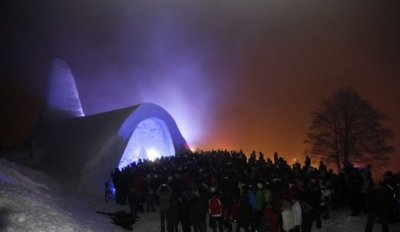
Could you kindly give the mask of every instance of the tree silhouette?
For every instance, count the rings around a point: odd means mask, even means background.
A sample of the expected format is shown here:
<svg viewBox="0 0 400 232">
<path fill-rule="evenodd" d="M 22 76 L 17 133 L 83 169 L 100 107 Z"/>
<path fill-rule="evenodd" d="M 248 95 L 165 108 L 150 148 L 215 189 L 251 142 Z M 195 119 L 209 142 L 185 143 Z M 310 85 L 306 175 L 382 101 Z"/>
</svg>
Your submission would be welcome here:
<svg viewBox="0 0 400 232">
<path fill-rule="evenodd" d="M 314 157 L 318 157 L 328 162 L 335 162 L 339 171 L 342 165 L 347 166 L 354 162 L 359 162 L 384 161 L 388 159 L 387 154 L 394 151 L 392 146 L 387 143 L 393 138 L 393 132 L 380 124 L 386 117 L 385 115 L 376 111 L 367 101 L 363 99 L 350 88 L 338 90 L 331 98 L 321 103 L 320 107 L 312 113 L 312 123 L 308 130 L 306 142 L 310 145 L 309 150 Z"/>
</svg>

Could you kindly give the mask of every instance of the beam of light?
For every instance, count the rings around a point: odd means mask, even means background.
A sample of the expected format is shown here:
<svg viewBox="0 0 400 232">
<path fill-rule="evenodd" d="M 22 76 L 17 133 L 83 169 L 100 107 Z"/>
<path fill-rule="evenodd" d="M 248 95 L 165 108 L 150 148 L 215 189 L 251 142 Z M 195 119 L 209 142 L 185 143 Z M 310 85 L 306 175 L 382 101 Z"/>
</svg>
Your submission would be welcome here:
<svg viewBox="0 0 400 232">
<path fill-rule="evenodd" d="M 161 155 L 157 149 L 151 148 L 147 148 L 149 149 L 146 149 L 148 159 L 152 161 L 154 161 L 156 159 L 161 157 Z"/>
<path fill-rule="evenodd" d="M 200 150 L 197 146 L 193 145 L 192 144 L 189 148 L 192 152 L 196 152 Z"/>
<path fill-rule="evenodd" d="M 171 136 L 167 126 L 161 119 L 155 118 L 149 118 L 140 122 L 134 130 L 128 142 L 118 166 L 119 169 L 122 169 L 128 165 L 141 159 L 155 160 L 156 159 L 165 156 L 170 156 L 175 155 L 175 151 Z"/>
<path fill-rule="evenodd" d="M 188 144 L 195 144 L 199 146 L 205 143 L 208 129 L 212 126 L 217 105 L 216 99 L 223 95 L 228 88 L 226 82 L 223 89 L 217 89 L 221 84 L 219 68 L 210 67 L 210 61 L 214 59 L 214 52 L 208 52 L 203 48 L 216 46 L 220 44 L 208 41 L 202 42 L 203 46 L 193 46 L 192 39 L 186 40 L 176 33 L 181 31 L 181 18 L 169 11 L 160 10 L 160 16 L 163 20 L 149 21 L 146 28 L 145 43 L 139 48 L 124 36 L 120 37 L 124 48 L 122 52 L 128 56 L 123 65 L 119 64 L 115 67 L 111 64 L 101 67 L 102 72 L 95 74 L 101 76 L 102 81 L 95 81 L 96 88 L 92 87 L 94 83 L 88 81 L 86 87 L 91 90 L 93 98 L 87 106 L 91 108 L 86 111 L 91 113 L 120 108 L 147 102 L 154 103 L 164 108 L 175 120 L 178 127 Z M 144 52 L 145 57 L 139 56 L 138 51 Z M 115 81 L 116 75 L 123 81 Z"/>
<path fill-rule="evenodd" d="M 209 86 L 201 77 L 201 71 L 187 63 L 187 67 L 177 66 L 170 70 L 170 73 L 156 73 L 161 81 L 157 82 L 152 82 L 150 86 L 144 85 L 136 91 L 139 91 L 141 102 L 153 102 L 164 108 L 174 119 L 179 129 L 189 145 L 202 143 L 206 135 L 207 130 L 211 123 L 209 119 L 214 110 L 214 106 L 210 103 L 213 96 L 213 88 Z"/>
</svg>

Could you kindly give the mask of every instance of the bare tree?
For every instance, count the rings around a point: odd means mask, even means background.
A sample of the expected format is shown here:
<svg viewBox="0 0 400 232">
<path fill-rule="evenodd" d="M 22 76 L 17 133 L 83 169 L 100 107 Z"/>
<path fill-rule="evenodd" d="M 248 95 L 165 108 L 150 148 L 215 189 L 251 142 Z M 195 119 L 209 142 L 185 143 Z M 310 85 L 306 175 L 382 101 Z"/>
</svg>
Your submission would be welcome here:
<svg viewBox="0 0 400 232">
<path fill-rule="evenodd" d="M 316 156 L 328 162 L 335 162 L 339 171 L 342 165 L 346 166 L 354 162 L 359 162 L 384 161 L 388 159 L 387 153 L 393 152 L 394 148 L 388 143 L 393 137 L 393 132 L 389 129 L 384 127 L 381 123 L 386 117 L 384 114 L 377 112 L 366 100 L 361 99 L 359 95 L 350 88 L 339 90 L 334 93 L 331 98 L 321 103 L 320 107 L 312 113 L 312 123 L 308 130 L 306 143 L 310 144 L 309 151 L 314 157 Z"/>
</svg>

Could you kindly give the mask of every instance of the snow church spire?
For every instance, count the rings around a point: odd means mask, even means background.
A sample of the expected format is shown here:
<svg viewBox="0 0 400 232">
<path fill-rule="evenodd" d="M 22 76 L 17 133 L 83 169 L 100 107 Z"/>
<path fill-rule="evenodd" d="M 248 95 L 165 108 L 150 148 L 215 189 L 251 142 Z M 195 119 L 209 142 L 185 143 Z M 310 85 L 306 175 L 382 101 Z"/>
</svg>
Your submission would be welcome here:
<svg viewBox="0 0 400 232">
<path fill-rule="evenodd" d="M 48 94 L 47 92 L 45 115 L 46 119 L 50 121 L 57 121 L 58 119 L 62 119 L 72 117 L 83 117 L 84 115 L 74 77 L 67 63 L 60 59 L 54 59 L 48 87 Z"/>
</svg>

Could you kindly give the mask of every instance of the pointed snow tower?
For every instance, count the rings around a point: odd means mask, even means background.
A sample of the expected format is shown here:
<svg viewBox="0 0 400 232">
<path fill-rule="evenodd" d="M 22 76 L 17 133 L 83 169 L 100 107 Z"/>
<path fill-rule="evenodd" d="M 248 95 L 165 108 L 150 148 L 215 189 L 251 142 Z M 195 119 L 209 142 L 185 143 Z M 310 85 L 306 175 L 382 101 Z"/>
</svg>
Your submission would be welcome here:
<svg viewBox="0 0 400 232">
<path fill-rule="evenodd" d="M 111 171 L 117 167 L 122 168 L 130 162 L 134 162 L 141 158 L 146 158 L 150 159 L 190 152 L 189 146 L 181 134 L 175 121 L 169 113 L 156 104 L 146 103 L 94 115 L 84 116 L 72 72 L 64 61 L 56 59 L 53 63 L 46 104 L 32 139 L 37 142 L 38 154 L 33 157 L 38 161 L 40 168 L 67 186 L 77 190 L 102 197 L 104 182 L 109 180 Z"/>
<path fill-rule="evenodd" d="M 84 115 L 73 75 L 67 63 L 60 59 L 55 59 L 53 62 L 48 89 L 48 91 L 45 108 L 42 117 L 43 122 L 50 123 L 73 117 L 83 117 Z"/>
</svg>

